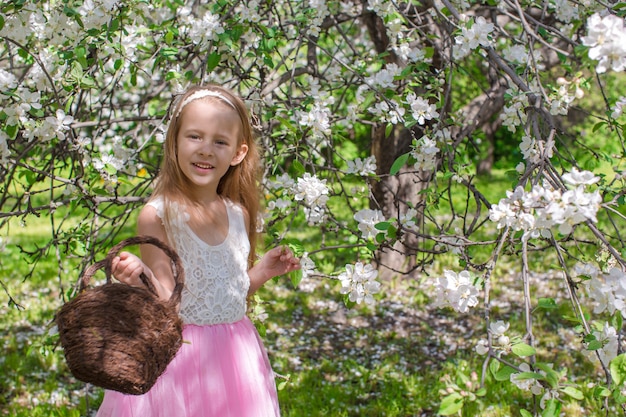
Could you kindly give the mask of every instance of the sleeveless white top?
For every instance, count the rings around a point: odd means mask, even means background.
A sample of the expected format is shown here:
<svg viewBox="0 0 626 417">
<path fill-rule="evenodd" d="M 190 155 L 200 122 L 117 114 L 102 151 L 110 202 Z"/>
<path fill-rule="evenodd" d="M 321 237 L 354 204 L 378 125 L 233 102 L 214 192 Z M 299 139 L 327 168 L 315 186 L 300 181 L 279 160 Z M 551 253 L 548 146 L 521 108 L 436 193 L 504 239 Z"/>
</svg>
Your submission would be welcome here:
<svg viewBox="0 0 626 417">
<path fill-rule="evenodd" d="M 176 203 L 172 203 L 171 216 L 175 216 L 171 221 L 171 234 L 168 238 L 181 258 L 185 273 L 185 283 L 181 299 L 180 315 L 185 324 L 208 325 L 223 323 L 232 323 L 242 319 L 246 312 L 246 299 L 250 283 L 247 268 L 250 245 L 245 225 L 245 218 L 241 207 L 225 199 L 229 226 L 228 234 L 223 242 L 217 245 L 209 245 L 196 234 L 188 224 L 189 214 Z M 157 214 L 162 220 L 164 215 L 163 198 L 159 197 L 147 203 L 157 209 Z"/>
</svg>

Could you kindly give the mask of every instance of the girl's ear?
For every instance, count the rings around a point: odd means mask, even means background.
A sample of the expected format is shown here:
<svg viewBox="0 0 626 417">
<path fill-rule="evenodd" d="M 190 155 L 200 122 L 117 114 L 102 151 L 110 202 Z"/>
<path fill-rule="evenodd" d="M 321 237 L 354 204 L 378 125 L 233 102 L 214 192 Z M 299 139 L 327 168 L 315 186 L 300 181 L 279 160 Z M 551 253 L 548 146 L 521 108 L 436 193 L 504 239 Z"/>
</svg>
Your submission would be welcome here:
<svg viewBox="0 0 626 417">
<path fill-rule="evenodd" d="M 248 145 L 244 144 L 240 145 L 237 151 L 230 164 L 231 166 L 235 166 L 242 162 L 246 155 L 247 155 L 248 149 Z"/>
</svg>

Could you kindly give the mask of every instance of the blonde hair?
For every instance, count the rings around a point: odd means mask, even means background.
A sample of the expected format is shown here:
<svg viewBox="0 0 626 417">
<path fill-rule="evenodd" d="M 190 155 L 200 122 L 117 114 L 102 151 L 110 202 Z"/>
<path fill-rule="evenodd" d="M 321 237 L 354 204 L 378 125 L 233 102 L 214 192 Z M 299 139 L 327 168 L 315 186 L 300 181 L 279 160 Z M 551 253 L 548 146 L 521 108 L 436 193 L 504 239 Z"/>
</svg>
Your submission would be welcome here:
<svg viewBox="0 0 626 417">
<path fill-rule="evenodd" d="M 185 105 L 196 98 L 210 97 L 215 100 L 221 100 L 232 107 L 238 112 L 242 124 L 241 136 L 238 142 L 238 146 L 244 144 L 248 146 L 248 152 L 244 158 L 239 164 L 232 166 L 220 180 L 217 190 L 218 194 L 242 206 L 247 212 L 249 217 L 248 224 L 250 245 L 251 247 L 249 259 L 250 267 L 256 256 L 257 224 L 257 217 L 260 205 L 260 193 L 258 183 L 260 172 L 260 158 L 253 132 L 248 111 L 242 99 L 225 87 L 214 85 L 192 86 L 174 101 L 170 113 L 170 120 L 166 135 L 164 146 L 164 157 L 152 197 L 163 196 L 166 208 L 169 202 L 194 203 L 189 199 L 190 191 L 190 185 L 179 166 L 177 156 L 177 139 L 181 126 L 182 115 Z M 164 225 L 169 232 L 169 217 L 165 209 Z M 210 93 L 199 93 L 205 90 Z"/>
</svg>

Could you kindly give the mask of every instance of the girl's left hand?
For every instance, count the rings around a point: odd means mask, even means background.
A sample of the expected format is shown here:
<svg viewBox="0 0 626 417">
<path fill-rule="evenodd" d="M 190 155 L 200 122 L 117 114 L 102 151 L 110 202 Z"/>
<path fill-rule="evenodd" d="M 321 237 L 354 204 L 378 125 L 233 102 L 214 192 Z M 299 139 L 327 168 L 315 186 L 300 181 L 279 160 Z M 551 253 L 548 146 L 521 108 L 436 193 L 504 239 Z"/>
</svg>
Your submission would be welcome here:
<svg viewBox="0 0 626 417">
<path fill-rule="evenodd" d="M 280 246 L 272 249 L 265 253 L 265 254 L 259 262 L 258 266 L 263 268 L 263 271 L 268 280 L 274 277 L 286 274 L 290 272 L 301 268 L 300 261 L 287 246 Z"/>
</svg>

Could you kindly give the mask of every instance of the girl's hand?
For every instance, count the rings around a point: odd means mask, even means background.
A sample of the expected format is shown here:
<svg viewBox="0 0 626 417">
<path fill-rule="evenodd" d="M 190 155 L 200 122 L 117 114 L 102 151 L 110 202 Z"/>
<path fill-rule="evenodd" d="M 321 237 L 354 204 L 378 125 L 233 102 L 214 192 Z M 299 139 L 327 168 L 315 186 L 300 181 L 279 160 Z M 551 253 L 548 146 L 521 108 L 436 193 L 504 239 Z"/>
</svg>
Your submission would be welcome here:
<svg viewBox="0 0 626 417">
<path fill-rule="evenodd" d="M 301 268 L 300 260 L 294 256 L 291 250 L 286 246 L 281 246 L 272 249 L 265 253 L 261 260 L 249 270 L 248 274 L 250 278 L 250 286 L 248 294 L 250 295 L 257 291 L 264 283 L 274 277 L 286 274 L 290 272 Z"/>
<path fill-rule="evenodd" d="M 301 268 L 300 260 L 294 256 L 291 250 L 286 246 L 280 246 L 275 248 L 274 248 L 267 252 L 265 254 L 259 262 L 259 267 L 262 267 L 265 276 L 268 280 L 274 277 L 286 274 L 290 272 Z"/>
<path fill-rule="evenodd" d="M 112 260 L 112 275 L 118 280 L 129 285 L 138 287 L 145 286 L 140 277 L 141 273 L 144 273 L 150 280 L 152 273 L 139 257 L 127 252 L 119 252 L 121 253 Z"/>
</svg>

